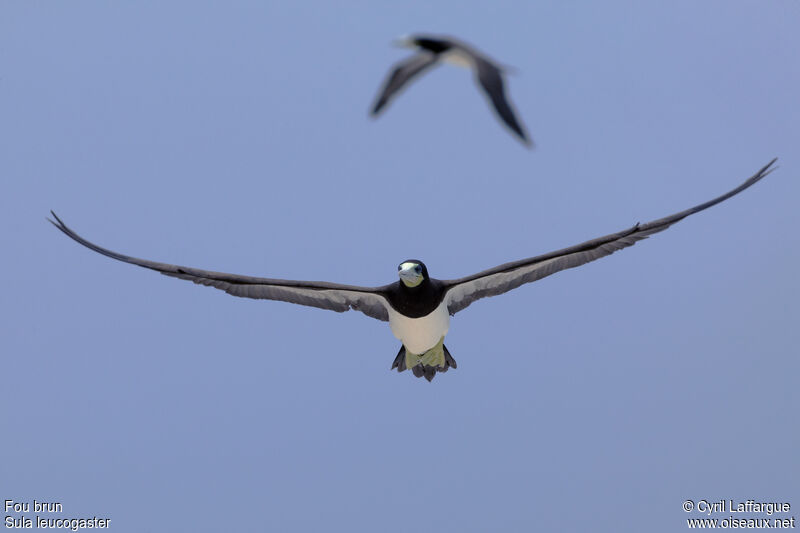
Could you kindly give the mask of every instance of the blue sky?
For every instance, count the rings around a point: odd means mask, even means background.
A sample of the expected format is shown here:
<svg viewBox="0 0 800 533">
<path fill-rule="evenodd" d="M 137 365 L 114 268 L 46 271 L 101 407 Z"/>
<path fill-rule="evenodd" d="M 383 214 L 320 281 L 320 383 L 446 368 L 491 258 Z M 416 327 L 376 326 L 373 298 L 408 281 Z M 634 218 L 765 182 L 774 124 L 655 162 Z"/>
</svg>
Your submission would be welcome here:
<svg viewBox="0 0 800 533">
<path fill-rule="evenodd" d="M 3 427 L 0 498 L 62 502 L 65 517 L 109 516 L 114 531 L 678 531 L 686 527 L 685 499 L 785 501 L 800 509 L 798 406 L 800 283 L 798 148 L 800 137 L 799 5 L 796 1 L 508 2 L 31 2 L 11 0 L 0 6 L 0 236 L 5 284 L 0 305 Z M 362 316 L 238 298 L 106 259 L 71 242 L 43 220 L 51 208 L 89 240 L 138 257 L 242 274 L 378 285 L 396 280 L 396 264 L 409 257 L 423 259 L 434 277 L 451 278 L 584 241 L 695 205 L 737 185 L 776 155 L 781 169 L 741 195 L 613 256 L 476 304 L 453 318 L 447 344 L 460 366 L 430 383 L 388 371 L 399 346 L 386 324 Z M 411 87 L 376 121 L 366 114 L 389 66 L 407 53 L 389 45 L 392 38 L 415 31 L 455 34 L 516 69 L 508 89 L 538 148 L 528 152 L 497 123 L 465 70 L 439 68 Z"/>
</svg>

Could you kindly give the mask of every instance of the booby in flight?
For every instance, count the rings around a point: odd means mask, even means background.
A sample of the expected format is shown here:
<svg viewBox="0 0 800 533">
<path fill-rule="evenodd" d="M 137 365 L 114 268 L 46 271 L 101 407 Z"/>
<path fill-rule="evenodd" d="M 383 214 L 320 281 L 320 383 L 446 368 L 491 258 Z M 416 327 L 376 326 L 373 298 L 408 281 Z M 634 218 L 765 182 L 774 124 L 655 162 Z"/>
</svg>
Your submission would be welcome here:
<svg viewBox="0 0 800 533">
<path fill-rule="evenodd" d="M 498 116 L 509 129 L 527 146 L 532 146 L 532 142 L 520 120 L 518 119 L 506 94 L 503 76 L 503 68 L 470 46 L 451 37 L 423 35 L 410 35 L 395 42 L 400 46 L 417 49 L 414 55 L 395 64 L 387 77 L 371 111 L 372 116 L 379 114 L 389 101 L 415 77 L 427 69 L 438 64 L 443 60 L 472 69 L 477 82 L 488 98 Z"/>
<path fill-rule="evenodd" d="M 64 224 L 62 220 L 51 211 L 55 221 L 49 219 L 58 229 L 77 242 L 108 257 L 157 271 L 165 275 L 220 289 L 234 296 L 282 301 L 341 312 L 353 309 L 379 320 L 388 321 L 392 332 L 403 343 L 392 366 L 400 372 L 410 368 L 414 375 L 431 381 L 438 372 L 445 372 L 451 367 L 456 368 L 456 363 L 443 343 L 449 328 L 450 317 L 481 298 L 498 295 L 568 268 L 573 268 L 606 256 L 666 229 L 676 222 L 730 198 L 754 184 L 772 171 L 773 160 L 738 187 L 716 198 L 691 208 L 645 224 L 637 224 L 625 230 L 546 254 L 505 264 L 460 279 L 442 280 L 431 278 L 423 262 L 412 258 L 398 265 L 399 280 L 389 285 L 372 288 L 324 282 L 296 281 L 246 276 L 216 272 L 134 258 L 101 247 L 86 240 Z"/>
</svg>

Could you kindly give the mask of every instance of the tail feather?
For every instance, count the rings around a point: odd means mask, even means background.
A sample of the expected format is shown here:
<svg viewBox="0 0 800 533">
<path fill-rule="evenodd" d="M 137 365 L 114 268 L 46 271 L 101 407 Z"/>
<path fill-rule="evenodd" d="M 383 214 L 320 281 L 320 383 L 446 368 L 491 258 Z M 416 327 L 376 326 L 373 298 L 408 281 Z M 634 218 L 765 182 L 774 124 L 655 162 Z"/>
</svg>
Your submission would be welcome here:
<svg viewBox="0 0 800 533">
<path fill-rule="evenodd" d="M 442 345 L 445 359 L 445 365 L 441 372 L 446 372 L 449 367 L 457 369 L 457 364 L 455 360 L 451 355 L 449 351 L 444 344 Z"/>
<path fill-rule="evenodd" d="M 392 365 L 391 369 L 397 368 L 398 372 L 402 372 L 406 370 L 406 351 L 405 346 L 401 345 L 401 347 Z"/>
<path fill-rule="evenodd" d="M 411 354 L 412 360 L 417 362 L 411 368 L 413 375 L 418 378 L 423 377 L 428 381 L 431 382 L 438 372 L 445 373 L 450 367 L 457 368 L 457 363 L 444 344 L 440 340 L 440 345 L 443 352 L 443 363 L 434 365 L 425 364 L 421 360 L 429 353 L 439 348 L 439 344 L 425 354 L 419 355 Z M 401 346 L 395 359 L 392 364 L 391 369 L 397 368 L 398 373 L 407 370 L 408 355 L 405 346 Z"/>
</svg>

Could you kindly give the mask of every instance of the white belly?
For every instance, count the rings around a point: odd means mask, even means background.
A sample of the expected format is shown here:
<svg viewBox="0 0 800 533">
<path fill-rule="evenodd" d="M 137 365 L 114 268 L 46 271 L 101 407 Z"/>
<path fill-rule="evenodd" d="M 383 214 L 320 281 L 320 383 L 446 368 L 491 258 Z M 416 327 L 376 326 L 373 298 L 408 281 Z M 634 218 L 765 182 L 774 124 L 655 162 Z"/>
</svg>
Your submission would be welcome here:
<svg viewBox="0 0 800 533">
<path fill-rule="evenodd" d="M 455 66 L 469 69 L 473 68 L 473 59 L 467 54 L 458 49 L 454 49 L 444 53 L 442 58 L 445 62 Z"/>
<path fill-rule="evenodd" d="M 418 318 L 409 318 L 402 315 L 393 309 L 389 308 L 389 324 L 395 337 L 401 341 L 407 350 L 415 354 L 422 354 L 436 345 L 442 337 L 446 335 L 449 329 L 449 315 L 445 299 L 436 309 L 426 316 Z"/>
</svg>

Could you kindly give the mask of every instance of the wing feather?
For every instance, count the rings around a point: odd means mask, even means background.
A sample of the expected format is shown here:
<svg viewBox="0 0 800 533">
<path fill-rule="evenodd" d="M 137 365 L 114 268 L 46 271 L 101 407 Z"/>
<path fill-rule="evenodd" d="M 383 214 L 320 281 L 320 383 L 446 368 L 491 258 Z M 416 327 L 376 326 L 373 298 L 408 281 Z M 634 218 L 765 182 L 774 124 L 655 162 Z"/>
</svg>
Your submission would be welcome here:
<svg viewBox="0 0 800 533">
<path fill-rule="evenodd" d="M 387 103 L 405 87 L 407 83 L 427 69 L 437 63 L 437 55 L 427 51 L 423 51 L 416 54 L 395 64 L 393 69 L 386 79 L 382 89 L 371 111 L 371 115 L 376 115 L 385 107 Z"/>
<path fill-rule="evenodd" d="M 481 56 L 473 54 L 473 60 L 476 70 L 476 76 L 480 86 L 488 97 L 497 115 L 507 127 L 511 130 L 527 145 L 533 144 L 513 109 L 506 92 L 501 69 Z"/>
<path fill-rule="evenodd" d="M 359 311 L 370 317 L 388 322 L 388 302 L 384 295 L 385 287 L 370 288 L 323 282 L 296 281 L 245 276 L 211 271 L 145 260 L 118 253 L 99 246 L 83 238 L 67 226 L 63 222 L 55 213 L 51 211 L 55 221 L 48 219 L 56 227 L 75 241 L 98 253 L 120 261 L 157 271 L 168 276 L 191 281 L 197 284 L 208 286 L 222 290 L 234 296 L 258 299 L 276 300 L 340 312 L 344 312 L 351 309 Z"/>
<path fill-rule="evenodd" d="M 509 263 L 460 279 L 444 281 L 448 288 L 445 297 L 451 316 L 464 309 L 476 300 L 505 293 L 526 283 L 533 282 L 565 269 L 573 268 L 607 256 L 663 230 L 691 215 L 713 206 L 741 192 L 751 186 L 774 170 L 775 158 L 738 187 L 716 198 L 691 208 L 645 224 L 638 224 L 626 230 L 595 239 L 570 247 L 535 257 Z"/>
</svg>

